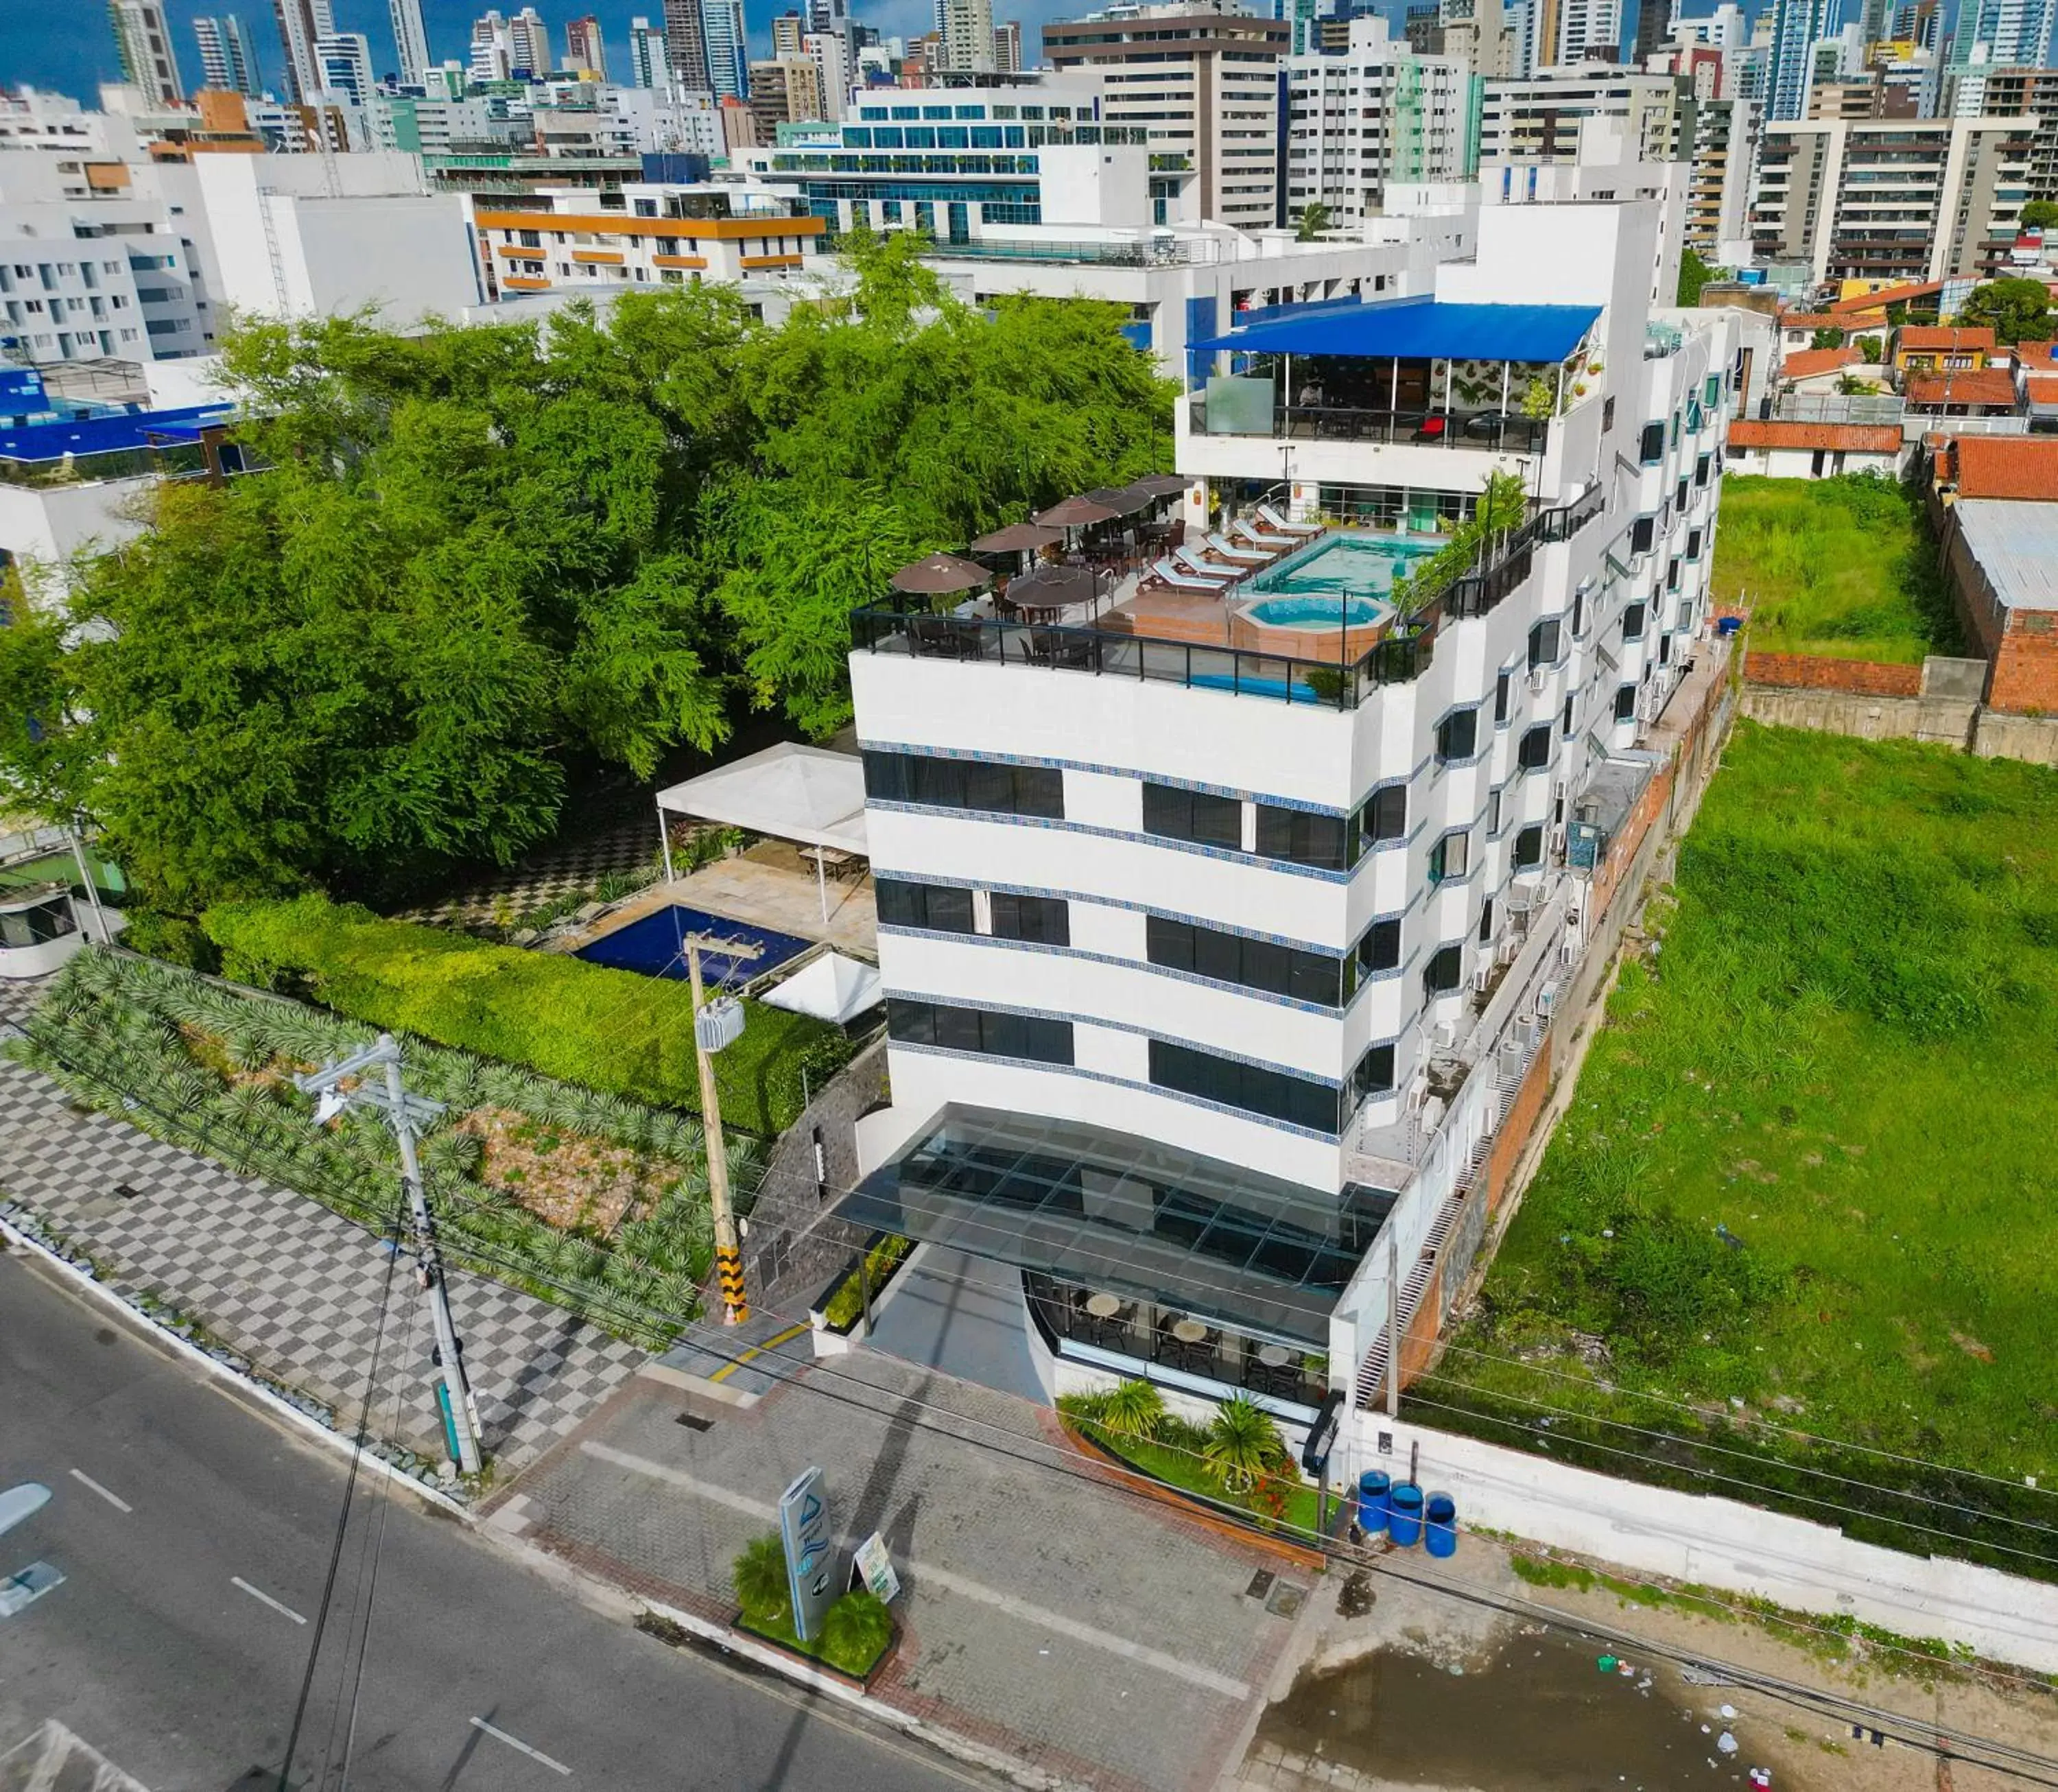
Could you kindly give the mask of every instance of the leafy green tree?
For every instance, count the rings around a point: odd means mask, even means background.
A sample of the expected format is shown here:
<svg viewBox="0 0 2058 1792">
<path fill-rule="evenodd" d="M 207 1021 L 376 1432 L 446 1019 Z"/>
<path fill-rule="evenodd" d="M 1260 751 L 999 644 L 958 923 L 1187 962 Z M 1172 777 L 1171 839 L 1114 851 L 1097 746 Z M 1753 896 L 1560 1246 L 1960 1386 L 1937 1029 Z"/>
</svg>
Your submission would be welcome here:
<svg viewBox="0 0 2058 1792">
<path fill-rule="evenodd" d="M 1317 242 L 1332 226 L 1332 213 L 1330 207 L 1318 202 L 1312 202 L 1304 208 L 1299 217 L 1297 231 L 1297 240 L 1302 242 Z"/>
<path fill-rule="evenodd" d="M 2023 205 L 2018 220 L 2024 228 L 2039 230 L 2048 229 L 2058 225 L 2058 203 L 2046 200 L 2034 200 Z"/>
<path fill-rule="evenodd" d="M 1698 306 L 1702 288 L 1711 279 L 1717 277 L 1718 271 L 1710 267 L 1693 248 L 1686 246 L 1682 252 L 1676 296 L 1676 304 L 1683 308 Z"/>
<path fill-rule="evenodd" d="M 1959 311 L 1957 322 L 1969 327 L 1991 326 L 1998 341 L 2004 343 L 2046 340 L 2054 334 L 2053 318 L 2048 292 L 2042 281 L 2027 278 L 2005 278 L 1990 281 L 1974 289 Z"/>
<path fill-rule="evenodd" d="M 1845 345 L 1845 333 L 1841 329 L 1833 327 L 1824 327 L 1815 329 L 1811 335 L 1810 347 L 1818 350 L 1840 348 Z"/>
<path fill-rule="evenodd" d="M 38 813 L 54 818 L 67 817 L 81 801 L 96 763 L 90 745 L 71 718 L 74 693 L 61 619 L 30 606 L 22 594 L 18 579 L 10 568 L 4 598 L 10 624 L 0 626 L 0 772 L 8 793 Z"/>
<path fill-rule="evenodd" d="M 1877 336 L 1868 336 L 1860 338 L 1857 345 L 1862 359 L 1867 364 L 1876 365 L 1882 364 L 1884 357 L 1884 344 Z"/>
</svg>

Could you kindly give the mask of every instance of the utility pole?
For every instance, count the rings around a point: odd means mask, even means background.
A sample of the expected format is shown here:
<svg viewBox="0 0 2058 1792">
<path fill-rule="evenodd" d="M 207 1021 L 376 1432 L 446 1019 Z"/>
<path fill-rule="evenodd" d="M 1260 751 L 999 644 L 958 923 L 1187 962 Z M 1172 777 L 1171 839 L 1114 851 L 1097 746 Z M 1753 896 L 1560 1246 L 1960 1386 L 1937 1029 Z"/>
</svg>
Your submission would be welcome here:
<svg viewBox="0 0 2058 1792">
<path fill-rule="evenodd" d="M 74 857 L 100 931 L 101 944 L 109 945 L 113 942 L 96 883 L 85 855 L 81 828 L 75 819 L 65 830 L 72 848 Z"/>
<path fill-rule="evenodd" d="M 324 1122 L 350 1105 L 377 1107 L 394 1130 L 400 1153 L 403 1187 L 409 1205 L 419 1285 L 429 1297 L 447 1420 L 460 1472 L 475 1476 L 482 1468 L 475 1407 L 464 1371 L 416 1150 L 415 1123 L 442 1112 L 442 1104 L 407 1093 L 403 1083 L 400 1048 L 391 1035 L 382 1032 L 374 1045 L 311 1074 L 295 1075 L 295 1084 L 304 1092 L 320 1097 L 316 1119 Z M 347 1092 L 339 1088 L 343 1079 L 357 1077 L 357 1087 Z M 375 1083 L 371 1074 L 383 1071 L 383 1078 Z"/>
<path fill-rule="evenodd" d="M 717 1278 L 726 1325 L 741 1325 L 749 1318 L 737 1224 L 732 1207 L 713 1055 L 741 1035 L 744 1023 L 743 1008 L 733 998 L 721 997 L 705 1005 L 697 936 L 685 941 L 690 980 L 695 1051 L 702 1107 L 710 1202 L 714 1230 Z"/>
</svg>

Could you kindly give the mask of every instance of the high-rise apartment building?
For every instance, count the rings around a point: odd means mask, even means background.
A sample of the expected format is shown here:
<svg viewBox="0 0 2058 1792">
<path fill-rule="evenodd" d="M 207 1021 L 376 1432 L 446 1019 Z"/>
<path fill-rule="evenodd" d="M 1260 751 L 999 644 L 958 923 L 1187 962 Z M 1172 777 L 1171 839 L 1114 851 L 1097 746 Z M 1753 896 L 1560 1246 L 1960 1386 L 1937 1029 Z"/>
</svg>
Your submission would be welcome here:
<svg viewBox="0 0 2058 1792">
<path fill-rule="evenodd" d="M 991 0 L 936 0 L 936 14 L 944 69 L 959 72 L 991 72 L 995 66 Z"/>
<path fill-rule="evenodd" d="M 318 38 L 314 49 L 320 79 L 321 91 L 347 99 L 352 105 L 365 106 L 375 89 L 368 38 L 361 33 L 332 33 Z"/>
<path fill-rule="evenodd" d="M 1759 18 L 1761 29 L 1766 17 L 1771 18 L 1764 113 L 1768 123 L 1798 120 L 1806 117 L 1808 93 L 1814 74 L 1816 45 L 1834 33 L 1841 10 L 1841 0 L 1776 0 Z"/>
<path fill-rule="evenodd" d="M 1592 59 L 1612 62 L 1618 59 L 1623 26 L 1622 0 L 1552 0 L 1557 28 L 1554 38 L 1548 39 L 1555 66 L 1571 66 Z"/>
<path fill-rule="evenodd" d="M 1385 18 L 1369 14 L 1350 19 L 1348 50 L 1342 54 L 1314 54 L 1292 58 L 1287 65 L 1286 211 L 1289 222 L 1313 204 L 1325 207 L 1336 226 L 1348 229 L 1384 213 L 1386 183 L 1461 182 L 1476 176 L 1482 83 L 1463 57 L 1416 54 L 1407 44 L 1391 39 Z"/>
<path fill-rule="evenodd" d="M 1022 26 L 1019 20 L 1009 20 L 995 24 L 993 29 L 994 59 L 993 66 L 997 72 L 1007 74 L 1020 72 L 1023 67 L 1023 38 Z"/>
<path fill-rule="evenodd" d="M 1818 285 L 1858 278 L 1895 282 L 1991 276 L 2006 266 L 2028 184 L 2034 120 L 2016 116 L 1984 118 L 1774 121 L 1764 127 L 1750 216 L 1750 233 L 1761 258 L 1806 263 Z"/>
<path fill-rule="evenodd" d="M 233 14 L 220 17 L 200 17 L 193 21 L 203 69 L 203 85 L 256 97 L 261 92 L 261 74 L 253 39 L 240 18 Z"/>
<path fill-rule="evenodd" d="M 629 34 L 630 82 L 636 87 L 665 90 L 669 88 L 671 75 L 665 29 L 662 25 L 654 26 L 647 16 L 632 17 Z"/>
<path fill-rule="evenodd" d="M 2037 122 L 2031 139 L 2027 176 L 2026 199 L 2058 202 L 2058 67 L 1996 67 L 1985 71 L 1981 94 L 1983 114 L 1996 117 L 2035 117 Z"/>
<path fill-rule="evenodd" d="M 1262 228 L 1277 222 L 1278 66 L 1292 40 L 1290 25 L 1237 10 L 1232 0 L 1148 0 L 1043 27 L 1043 57 L 1060 73 L 1083 70 L 1101 77 L 1107 123 L 1144 125 L 1154 151 L 1183 158 L 1198 177 L 1198 198 L 1203 217 L 1244 228 Z"/>
<path fill-rule="evenodd" d="M 333 34 L 336 29 L 331 0 L 273 0 L 275 16 L 284 52 L 286 95 L 290 101 L 307 101 L 321 89 L 321 77 L 315 53 L 318 39 Z"/>
<path fill-rule="evenodd" d="M 751 97 L 747 35 L 741 0 L 700 0 L 701 34 L 709 88 L 717 97 Z"/>
<path fill-rule="evenodd" d="M 396 49 L 399 78 L 403 85 L 423 85 L 428 81 L 432 67 L 420 0 L 389 0 L 390 18 Z"/>
<path fill-rule="evenodd" d="M 549 28 L 534 6 L 526 6 L 507 23 L 512 69 L 518 72 L 526 70 L 538 77 L 553 72 L 554 62 Z"/>
<path fill-rule="evenodd" d="M 772 46 L 773 56 L 799 56 L 804 53 L 804 41 L 808 32 L 808 22 L 806 15 L 797 10 L 789 10 L 772 20 Z"/>
<path fill-rule="evenodd" d="M 852 82 L 852 62 L 848 36 L 843 32 L 809 33 L 802 39 L 802 54 L 816 66 L 821 110 L 818 116 L 825 121 L 839 117 L 849 99 Z"/>
<path fill-rule="evenodd" d="M 590 14 L 568 22 L 566 29 L 566 54 L 565 66 L 567 69 L 592 73 L 604 80 L 607 74 L 605 46 L 600 22 L 596 16 Z"/>
<path fill-rule="evenodd" d="M 805 56 L 775 58 L 749 63 L 748 102 L 757 120 L 760 141 L 775 143 L 781 124 L 808 122 L 822 119 L 825 109 L 820 89 L 819 72 L 814 61 Z"/>
<path fill-rule="evenodd" d="M 162 0 L 111 0 L 109 10 L 125 82 L 139 89 L 151 105 L 174 105 L 183 103 L 185 94 Z"/>
<path fill-rule="evenodd" d="M 1484 161 L 1510 163 L 1567 162 L 1579 160 L 1582 121 L 1593 117 L 1620 121 L 1620 135 L 1638 160 L 1649 164 L 1689 161 L 1694 137 L 1694 101 L 1689 81 L 1683 76 L 1591 64 L 1542 73 L 1527 81 L 1487 81 L 1482 115 L 1479 156 Z"/>
<path fill-rule="evenodd" d="M 1760 128 L 1758 102 L 1742 97 L 1698 98 L 1694 109 L 1692 160 L 1683 240 L 1710 264 L 1715 264 L 1721 245 L 1746 236 L 1751 195 L 1750 183 Z"/>
<path fill-rule="evenodd" d="M 663 0 L 662 10 L 668 63 L 674 79 L 688 90 L 740 92 L 740 89 L 713 89 L 710 66 L 703 26 L 701 0 Z"/>
</svg>

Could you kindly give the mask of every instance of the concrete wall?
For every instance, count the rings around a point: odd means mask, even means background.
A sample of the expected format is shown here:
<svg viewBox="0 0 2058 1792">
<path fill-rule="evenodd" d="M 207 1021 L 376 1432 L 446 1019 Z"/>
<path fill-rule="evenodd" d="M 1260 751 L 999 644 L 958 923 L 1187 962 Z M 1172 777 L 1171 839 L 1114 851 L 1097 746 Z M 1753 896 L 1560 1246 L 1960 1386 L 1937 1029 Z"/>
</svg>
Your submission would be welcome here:
<svg viewBox="0 0 2058 1792">
<path fill-rule="evenodd" d="M 1976 719 L 1970 750 L 1981 757 L 2005 757 L 2058 767 L 2058 715 L 2032 716 L 2004 713 L 1992 709 L 1981 709 Z"/>
<path fill-rule="evenodd" d="M 1958 699 L 1866 695 L 1830 689 L 1791 689 L 1751 683 L 1742 687 L 1742 713 L 1753 719 L 1778 725 L 1847 735 L 1869 740 L 1907 739 L 1968 749 L 1981 705 Z"/>
<path fill-rule="evenodd" d="M 1460 1526 L 1488 1527 L 1646 1574 L 1770 1599 L 1789 1608 L 1857 1618 L 1906 1635 L 1939 1638 L 1988 1657 L 2048 1672 L 2058 1670 L 2058 1599 L 2052 1587 L 1956 1560 L 1917 1556 L 1848 1540 L 1835 1529 L 1731 1500 L 1631 1484 L 1532 1455 L 1375 1414 L 1349 1411 L 1331 1462 L 1331 1477 L 1340 1484 L 1375 1467 L 1403 1480 L 1416 1449 L 1419 1484 L 1454 1496 Z"/>
</svg>

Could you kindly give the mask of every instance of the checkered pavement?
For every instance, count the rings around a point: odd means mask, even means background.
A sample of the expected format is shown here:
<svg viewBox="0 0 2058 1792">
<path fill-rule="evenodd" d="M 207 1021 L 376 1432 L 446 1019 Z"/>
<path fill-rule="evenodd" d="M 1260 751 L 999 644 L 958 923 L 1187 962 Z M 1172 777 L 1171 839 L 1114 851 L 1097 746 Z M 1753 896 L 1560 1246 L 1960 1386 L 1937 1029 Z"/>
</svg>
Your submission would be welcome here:
<svg viewBox="0 0 2058 1792">
<path fill-rule="evenodd" d="M 426 1305 L 404 1263 L 394 1272 L 383 1341 L 379 1318 L 387 1263 L 379 1240 L 304 1196 L 243 1177 L 108 1117 L 72 1106 L 55 1083 L 18 1065 L 0 1063 L 0 1198 L 18 1203 L 96 1263 L 104 1280 L 123 1295 L 147 1294 L 186 1315 L 261 1372 L 329 1407 L 340 1428 L 355 1426 L 375 1349 L 381 1352 L 375 1430 L 433 1461 L 443 1460 Z M 573 1428 L 641 1362 L 645 1353 L 532 1297 L 468 1274 L 451 1273 L 449 1294 L 479 1409 L 484 1448 L 505 1474 L 519 1471 Z M 0 1019 L 20 1019 L 34 995 L 0 984 Z"/>
<path fill-rule="evenodd" d="M 604 875 L 633 871 L 654 860 L 658 853 L 658 840 L 654 814 L 640 809 L 582 840 L 547 847 L 507 871 L 492 874 L 444 901 L 407 911 L 399 919 L 460 929 L 491 925 L 502 905 L 515 916 L 593 887 Z"/>
</svg>

